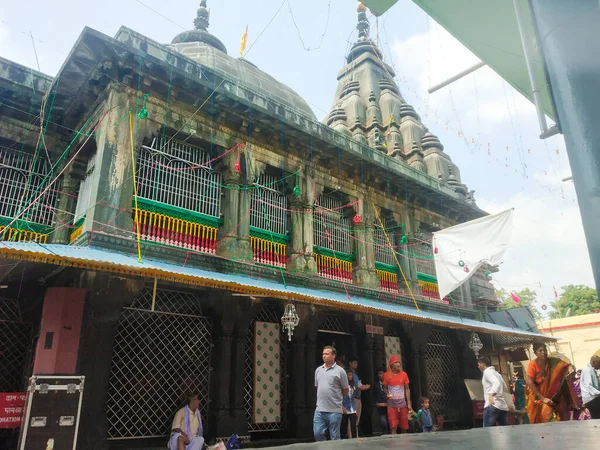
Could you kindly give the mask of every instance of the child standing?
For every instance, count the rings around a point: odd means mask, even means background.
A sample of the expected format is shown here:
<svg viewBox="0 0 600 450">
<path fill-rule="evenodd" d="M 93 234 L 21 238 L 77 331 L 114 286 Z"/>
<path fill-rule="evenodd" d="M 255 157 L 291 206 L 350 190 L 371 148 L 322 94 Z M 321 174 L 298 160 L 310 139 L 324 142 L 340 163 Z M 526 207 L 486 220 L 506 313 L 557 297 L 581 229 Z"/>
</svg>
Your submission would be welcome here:
<svg viewBox="0 0 600 450">
<path fill-rule="evenodd" d="M 423 432 L 433 432 L 433 420 L 431 416 L 431 413 L 429 409 L 429 399 L 425 397 L 420 397 L 419 404 L 420 408 L 418 412 L 412 416 L 418 420 L 420 419 L 423 430 Z"/>
<path fill-rule="evenodd" d="M 359 380 L 356 386 L 354 379 L 354 372 L 349 368 L 347 372 L 349 387 L 348 392 L 343 399 L 341 430 L 341 439 L 348 439 L 348 423 L 350 423 L 351 433 L 352 438 L 357 438 L 357 420 L 356 405 L 354 397 L 355 391 L 361 387 L 360 381 Z"/>
</svg>

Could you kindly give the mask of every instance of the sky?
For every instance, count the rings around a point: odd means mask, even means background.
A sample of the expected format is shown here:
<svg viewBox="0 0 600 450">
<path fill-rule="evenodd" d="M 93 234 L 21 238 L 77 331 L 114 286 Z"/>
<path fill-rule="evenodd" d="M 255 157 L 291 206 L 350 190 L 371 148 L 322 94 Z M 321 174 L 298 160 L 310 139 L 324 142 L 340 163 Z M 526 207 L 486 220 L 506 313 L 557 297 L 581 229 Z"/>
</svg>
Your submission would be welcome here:
<svg viewBox="0 0 600 450">
<path fill-rule="evenodd" d="M 371 35 L 385 54 L 384 60 L 395 69 L 399 87 L 406 101 L 415 107 L 425 125 L 441 139 L 446 151 L 461 170 L 462 181 L 474 190 L 478 206 L 492 214 L 515 207 L 512 245 L 494 281 L 497 287 L 511 291 L 529 288 L 538 292 L 538 306 L 550 305 L 556 289 L 569 284 L 594 284 L 573 183 L 560 181 L 571 173 L 562 135 L 541 141 L 534 106 L 491 70 L 486 67 L 433 94 L 428 94 L 427 89 L 474 64 L 479 60 L 409 0 L 401 0 L 379 20 L 371 16 Z M 230 55 L 237 56 L 242 33 L 248 25 L 248 44 L 246 57 L 260 68 L 295 90 L 308 102 L 319 119 L 324 118 L 331 106 L 337 83 L 337 74 L 344 65 L 349 46 L 356 40 L 356 2 L 348 0 L 208 0 L 211 16 L 210 32 L 223 41 Z M 123 24 L 159 42 L 168 43 L 180 32 L 192 28 L 199 1 L 177 0 L 167 3 L 156 0 L 105 0 L 94 5 L 78 0 L 21 0 L 0 4 L 0 56 L 49 74 L 55 76 L 84 27 L 88 26 L 112 37 Z"/>
</svg>

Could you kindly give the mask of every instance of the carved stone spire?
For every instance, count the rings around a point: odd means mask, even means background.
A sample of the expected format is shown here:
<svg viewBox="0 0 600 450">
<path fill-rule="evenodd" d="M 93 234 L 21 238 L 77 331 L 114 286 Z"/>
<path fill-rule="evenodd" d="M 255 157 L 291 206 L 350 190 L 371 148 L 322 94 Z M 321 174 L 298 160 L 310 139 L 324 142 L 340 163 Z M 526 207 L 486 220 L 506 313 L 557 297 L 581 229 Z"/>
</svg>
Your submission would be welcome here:
<svg viewBox="0 0 600 450">
<path fill-rule="evenodd" d="M 194 21 L 195 29 L 203 31 L 207 31 L 209 26 L 210 12 L 206 7 L 208 2 L 205 0 L 201 0 L 199 9 L 197 11 L 197 16 Z"/>
<path fill-rule="evenodd" d="M 199 9 L 197 11 L 197 15 L 194 21 L 194 29 L 189 31 L 182 32 L 173 39 L 172 44 L 189 43 L 203 43 L 215 48 L 227 54 L 227 50 L 225 46 L 219 39 L 208 32 L 210 15 L 210 11 L 207 7 L 207 0 L 201 0 Z M 190 50 L 189 46 L 183 46 L 181 52 L 194 59 L 190 52 L 195 50 Z"/>
<path fill-rule="evenodd" d="M 369 33 L 370 25 L 367 18 L 366 13 L 367 9 L 365 5 L 361 2 L 359 2 L 357 7 L 358 17 L 358 22 L 357 26 L 359 41 L 369 40 Z"/>
</svg>

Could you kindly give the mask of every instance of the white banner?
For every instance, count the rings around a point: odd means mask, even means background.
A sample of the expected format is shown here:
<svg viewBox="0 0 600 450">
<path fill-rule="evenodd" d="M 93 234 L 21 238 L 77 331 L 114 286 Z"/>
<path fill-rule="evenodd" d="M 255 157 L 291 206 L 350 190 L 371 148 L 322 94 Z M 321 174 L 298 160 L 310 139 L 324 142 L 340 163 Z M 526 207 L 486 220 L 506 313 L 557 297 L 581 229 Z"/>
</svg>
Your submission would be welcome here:
<svg viewBox="0 0 600 450">
<path fill-rule="evenodd" d="M 433 241 L 434 257 L 440 297 L 442 299 L 461 285 L 485 263 L 493 266 L 499 264 L 509 245 L 512 232 L 513 209 L 491 215 L 461 224 L 433 233 Z"/>
</svg>

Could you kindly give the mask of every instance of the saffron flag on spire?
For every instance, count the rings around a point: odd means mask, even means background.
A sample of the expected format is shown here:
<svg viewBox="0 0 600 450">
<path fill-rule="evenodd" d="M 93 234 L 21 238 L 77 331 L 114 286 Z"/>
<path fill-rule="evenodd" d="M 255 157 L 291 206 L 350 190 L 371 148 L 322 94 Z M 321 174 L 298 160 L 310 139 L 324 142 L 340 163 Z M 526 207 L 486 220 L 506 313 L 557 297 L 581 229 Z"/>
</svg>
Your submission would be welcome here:
<svg viewBox="0 0 600 450">
<path fill-rule="evenodd" d="M 242 36 L 240 46 L 240 57 L 242 57 L 247 45 L 248 31 L 248 26 L 246 26 L 246 28 Z"/>
<path fill-rule="evenodd" d="M 500 263 L 504 254 L 508 247 L 512 232 L 513 208 L 501 213 L 487 216 L 467 222 L 433 233 L 437 250 L 434 254 L 434 258 L 440 298 L 444 298 L 464 283 L 485 263 L 494 266 Z"/>
</svg>

